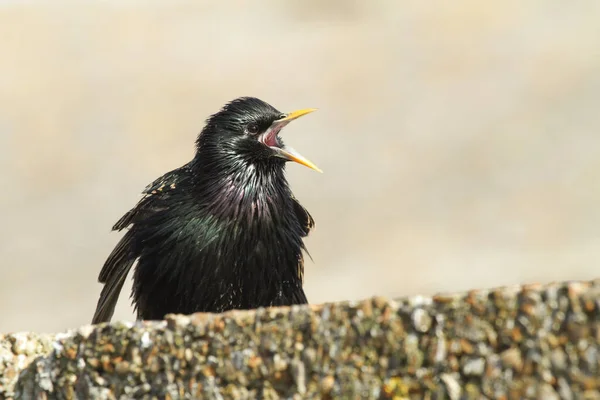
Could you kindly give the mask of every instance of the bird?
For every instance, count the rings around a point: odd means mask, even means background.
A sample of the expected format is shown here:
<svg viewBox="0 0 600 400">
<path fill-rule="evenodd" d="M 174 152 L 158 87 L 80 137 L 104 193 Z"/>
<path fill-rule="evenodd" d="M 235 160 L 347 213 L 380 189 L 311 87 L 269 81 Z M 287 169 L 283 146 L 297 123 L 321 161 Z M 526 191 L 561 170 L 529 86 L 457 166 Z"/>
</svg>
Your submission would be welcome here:
<svg viewBox="0 0 600 400">
<path fill-rule="evenodd" d="M 195 143 L 195 154 L 190 162 L 161 176 L 146 187 L 139 202 L 113 225 L 112 231 L 126 231 L 106 260 L 98 277 L 103 286 L 92 321 L 96 324 L 110 321 L 127 275 L 135 264 L 131 297 L 138 320 L 162 320 L 166 314 L 219 313 L 234 309 L 251 309 L 309 303 L 303 289 L 304 267 L 304 253 L 308 254 L 304 240 L 314 226 L 314 219 L 293 194 L 285 175 L 286 163 L 292 161 L 322 173 L 317 166 L 281 141 L 280 132 L 288 123 L 316 110 L 311 108 L 284 113 L 256 97 L 239 97 L 229 102 L 208 118 Z"/>
</svg>

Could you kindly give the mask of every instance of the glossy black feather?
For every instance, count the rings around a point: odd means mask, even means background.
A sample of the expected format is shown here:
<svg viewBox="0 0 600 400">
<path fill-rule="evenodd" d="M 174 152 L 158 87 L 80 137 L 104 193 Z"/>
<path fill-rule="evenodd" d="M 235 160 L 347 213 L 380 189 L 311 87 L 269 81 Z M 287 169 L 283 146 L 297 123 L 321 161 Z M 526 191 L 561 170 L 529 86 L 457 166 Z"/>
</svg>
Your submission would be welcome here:
<svg viewBox="0 0 600 400">
<path fill-rule="evenodd" d="M 197 142 L 197 154 L 191 162 L 160 177 L 144 190 L 144 197 L 114 225 L 113 230 L 129 229 L 108 258 L 98 278 L 104 285 L 92 323 L 108 321 L 112 316 L 117 299 L 127 274 L 136 261 L 132 296 L 139 319 L 162 319 L 166 313 L 220 312 L 232 309 L 249 309 L 264 306 L 300 304 L 308 303 L 302 287 L 303 275 L 303 239 L 314 225 L 313 219 L 292 194 L 284 174 L 285 161 L 267 155 L 265 146 L 243 135 L 243 128 L 252 120 L 266 129 L 282 113 L 258 99 L 242 98 L 229 104 L 220 112 L 210 117 Z"/>
</svg>

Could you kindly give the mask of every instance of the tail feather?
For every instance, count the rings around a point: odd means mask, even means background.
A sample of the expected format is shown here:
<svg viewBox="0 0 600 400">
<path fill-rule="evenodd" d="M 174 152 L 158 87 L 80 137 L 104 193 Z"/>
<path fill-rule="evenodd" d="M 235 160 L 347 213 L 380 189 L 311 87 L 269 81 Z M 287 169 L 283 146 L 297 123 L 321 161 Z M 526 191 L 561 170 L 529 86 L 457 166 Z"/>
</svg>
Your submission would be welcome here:
<svg viewBox="0 0 600 400">
<path fill-rule="evenodd" d="M 92 324 L 107 322 L 111 319 L 120 293 L 129 272 L 137 257 L 136 253 L 133 250 L 133 231 L 128 231 L 115 248 L 106 261 L 99 275 L 99 282 L 105 284 L 100 295 L 97 305 L 95 313 L 92 320 Z"/>
</svg>

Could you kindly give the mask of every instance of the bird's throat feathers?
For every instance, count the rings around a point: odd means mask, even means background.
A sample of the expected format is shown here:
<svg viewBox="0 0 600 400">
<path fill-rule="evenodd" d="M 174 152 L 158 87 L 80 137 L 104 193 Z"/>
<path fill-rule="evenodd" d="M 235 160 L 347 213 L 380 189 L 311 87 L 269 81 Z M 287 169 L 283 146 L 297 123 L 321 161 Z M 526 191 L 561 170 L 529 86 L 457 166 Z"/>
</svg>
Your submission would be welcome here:
<svg viewBox="0 0 600 400">
<path fill-rule="evenodd" d="M 256 162 L 232 153 L 222 153 L 218 158 L 213 155 L 206 155 L 199 152 L 193 163 L 193 168 L 197 169 L 195 187 L 202 196 L 200 202 L 210 210 L 212 214 L 224 217 L 256 219 L 261 218 L 273 219 L 281 206 L 289 202 L 291 194 L 285 175 L 285 163 L 275 162 Z"/>
</svg>

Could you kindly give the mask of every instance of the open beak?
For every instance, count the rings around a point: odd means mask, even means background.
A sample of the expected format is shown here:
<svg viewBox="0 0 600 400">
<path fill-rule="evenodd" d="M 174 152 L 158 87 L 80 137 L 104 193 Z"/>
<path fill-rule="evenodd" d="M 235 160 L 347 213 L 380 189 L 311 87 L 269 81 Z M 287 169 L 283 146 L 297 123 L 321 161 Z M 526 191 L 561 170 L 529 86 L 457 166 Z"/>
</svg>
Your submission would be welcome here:
<svg viewBox="0 0 600 400">
<path fill-rule="evenodd" d="M 276 137 L 283 127 L 292 121 L 300 117 L 315 111 L 317 109 L 301 109 L 287 114 L 283 117 L 273 122 L 269 128 L 262 134 L 260 139 L 263 143 L 271 148 L 274 152 L 276 156 L 287 160 L 296 162 L 314 170 L 323 173 L 316 165 L 288 146 L 279 147 Z"/>
</svg>

